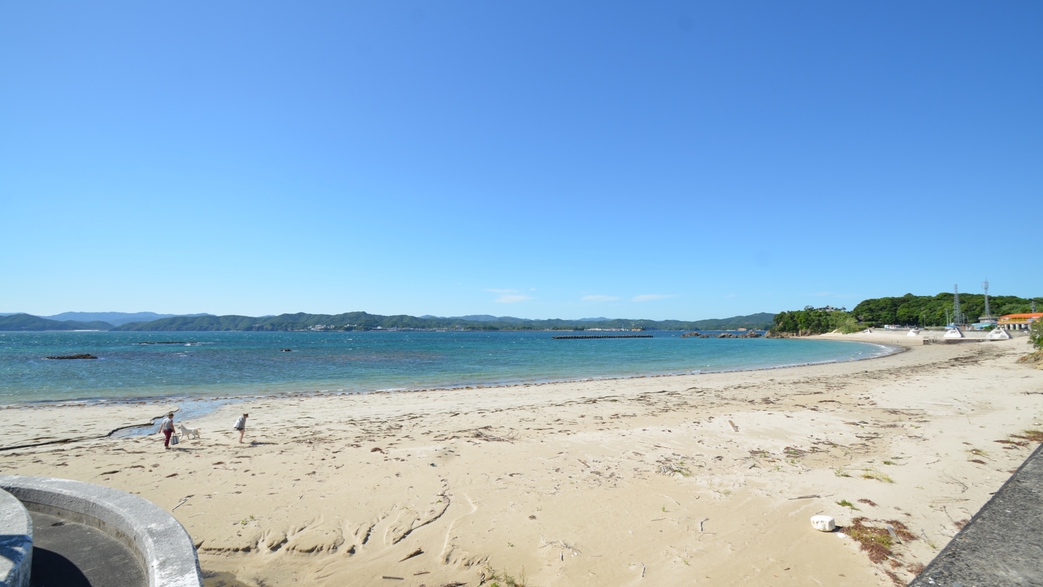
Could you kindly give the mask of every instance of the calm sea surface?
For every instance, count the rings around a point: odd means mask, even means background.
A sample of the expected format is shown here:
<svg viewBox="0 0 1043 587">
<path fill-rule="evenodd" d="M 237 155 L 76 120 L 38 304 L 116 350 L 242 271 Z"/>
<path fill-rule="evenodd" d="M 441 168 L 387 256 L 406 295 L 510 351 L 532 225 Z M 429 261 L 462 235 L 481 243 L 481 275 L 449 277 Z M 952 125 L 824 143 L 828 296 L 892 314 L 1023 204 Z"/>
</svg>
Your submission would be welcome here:
<svg viewBox="0 0 1043 587">
<path fill-rule="evenodd" d="M 654 332 L 652 339 L 586 340 L 553 340 L 551 332 L 402 332 L 290 333 L 234 332 L 190 333 L 74 332 L 18 333 L 0 333 L 0 404 L 77 400 L 121 400 L 171 397 L 196 399 L 306 392 L 365 392 L 377 390 L 434 388 L 765 368 L 799 364 L 862 359 L 889 353 L 887 348 L 872 344 L 796 339 L 682 339 L 679 332 Z M 82 353 L 94 354 L 99 360 L 48 360 L 44 357 Z"/>
</svg>

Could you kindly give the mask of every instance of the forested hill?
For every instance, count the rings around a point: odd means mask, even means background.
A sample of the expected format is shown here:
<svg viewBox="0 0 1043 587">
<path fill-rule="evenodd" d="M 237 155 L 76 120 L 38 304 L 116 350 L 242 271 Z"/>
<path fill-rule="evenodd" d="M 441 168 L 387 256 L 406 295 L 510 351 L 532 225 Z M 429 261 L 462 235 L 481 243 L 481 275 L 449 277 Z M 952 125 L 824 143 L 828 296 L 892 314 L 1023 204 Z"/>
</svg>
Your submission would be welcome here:
<svg viewBox="0 0 1043 587">
<path fill-rule="evenodd" d="M 951 322 L 952 318 L 954 293 L 941 293 L 934 296 L 916 296 L 910 293 L 900 297 L 889 297 L 869 299 L 858 304 L 850 313 L 861 323 L 873 326 L 889 324 L 932 326 L 945 326 L 947 311 Z M 996 317 L 1008 314 L 1030 312 L 1033 299 L 1012 296 L 989 296 L 990 313 Z M 984 294 L 959 294 L 962 313 L 966 322 L 976 322 L 985 312 Z M 1043 307 L 1043 298 L 1035 298 L 1039 307 Z"/>
<path fill-rule="evenodd" d="M 113 328 L 111 324 L 99 321 L 82 322 L 76 321 L 61 321 L 51 320 L 22 313 L 0 317 L 0 331 L 45 331 L 68 330 L 109 330 Z"/>
<path fill-rule="evenodd" d="M 256 318 L 236 315 L 218 316 L 176 317 L 148 322 L 127 324 L 113 329 L 123 331 L 282 331 L 315 330 L 341 331 L 347 330 L 402 329 L 499 330 L 582 330 L 598 328 L 642 328 L 646 330 L 681 330 L 766 329 L 772 322 L 774 314 L 764 313 L 729 318 L 694 321 L 663 321 L 622 319 L 606 320 L 530 320 L 506 317 L 500 318 L 482 316 L 479 320 L 466 318 L 418 317 L 403 315 L 389 316 L 373 315 L 363 311 L 334 315 L 296 313 Z"/>
<path fill-rule="evenodd" d="M 775 316 L 771 332 L 780 335 L 809 335 L 837 331 L 848 333 L 866 328 L 894 324 L 908 326 L 944 326 L 953 321 L 954 293 L 941 293 L 934 296 L 916 296 L 910 293 L 900 297 L 889 297 L 869 299 L 861 302 L 849 312 L 844 309 L 806 307 L 802 310 L 781 312 Z M 990 313 L 995 317 L 1010 314 L 1030 312 L 1034 299 L 1039 307 L 1043 307 L 1043 298 L 1024 298 L 1013 296 L 990 296 Z M 964 323 L 972 323 L 985 314 L 984 294 L 960 294 L 961 311 Z"/>
</svg>

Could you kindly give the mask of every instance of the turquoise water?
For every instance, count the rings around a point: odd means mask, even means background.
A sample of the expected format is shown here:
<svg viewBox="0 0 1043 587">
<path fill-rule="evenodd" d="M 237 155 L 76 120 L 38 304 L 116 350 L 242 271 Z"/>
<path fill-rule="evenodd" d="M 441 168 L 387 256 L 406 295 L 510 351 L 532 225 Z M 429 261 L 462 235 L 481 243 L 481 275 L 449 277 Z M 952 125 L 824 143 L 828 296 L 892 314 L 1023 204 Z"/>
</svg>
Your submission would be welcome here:
<svg viewBox="0 0 1043 587">
<path fill-rule="evenodd" d="M 654 332 L 651 339 L 552 340 L 553 332 L 355 332 L 333 333 L 289 332 L 209 332 L 205 333 L 71 332 L 19 333 L 0 333 L 0 404 L 79 400 L 126 400 L 150 398 L 214 398 L 308 392 L 368 392 L 378 390 L 404 390 L 749 369 L 868 358 L 889 353 L 889 348 L 871 344 L 799 339 L 682 339 L 679 332 Z M 99 360 L 46 360 L 47 355 L 94 354 Z"/>
</svg>

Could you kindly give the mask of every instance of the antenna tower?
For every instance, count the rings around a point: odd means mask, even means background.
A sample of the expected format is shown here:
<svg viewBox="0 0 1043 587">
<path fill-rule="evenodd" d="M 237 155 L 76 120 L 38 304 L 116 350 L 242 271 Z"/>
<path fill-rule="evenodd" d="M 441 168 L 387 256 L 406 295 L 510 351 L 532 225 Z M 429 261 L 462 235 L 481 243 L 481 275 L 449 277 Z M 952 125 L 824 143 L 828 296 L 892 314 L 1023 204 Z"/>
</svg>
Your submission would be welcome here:
<svg viewBox="0 0 1043 587">
<path fill-rule="evenodd" d="M 988 291 L 989 287 L 989 283 L 987 280 L 983 282 L 983 287 L 985 294 L 985 316 L 991 319 L 991 314 L 989 302 Z"/>
<path fill-rule="evenodd" d="M 962 317 L 960 307 L 959 297 L 958 290 L 958 284 L 954 284 L 954 308 L 953 323 L 958 326 L 962 324 Z"/>
</svg>

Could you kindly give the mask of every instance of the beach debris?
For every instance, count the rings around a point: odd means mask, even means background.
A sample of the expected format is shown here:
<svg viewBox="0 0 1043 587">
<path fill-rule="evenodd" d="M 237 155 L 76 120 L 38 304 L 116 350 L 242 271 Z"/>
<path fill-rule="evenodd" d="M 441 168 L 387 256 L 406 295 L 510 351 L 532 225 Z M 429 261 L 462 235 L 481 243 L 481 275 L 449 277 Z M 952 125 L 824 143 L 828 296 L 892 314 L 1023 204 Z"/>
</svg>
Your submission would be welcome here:
<svg viewBox="0 0 1043 587">
<path fill-rule="evenodd" d="M 836 528 L 835 520 L 832 516 L 824 515 L 816 515 L 811 517 L 811 524 L 814 529 L 824 532 L 833 532 Z"/>
<path fill-rule="evenodd" d="M 1027 430 L 1020 434 L 1010 435 L 1010 437 L 1018 439 L 1035 443 L 1036 442 L 1043 442 L 1043 431 L 1037 430 Z"/>
<path fill-rule="evenodd" d="M 54 360 L 88 360 L 99 359 L 95 356 L 90 354 L 83 353 L 79 354 L 69 355 L 49 356 L 45 359 Z"/>
<path fill-rule="evenodd" d="M 396 580 L 401 581 L 405 579 L 402 577 L 388 576 L 384 575 L 383 577 L 382 575 L 382 579 L 389 580 Z"/>
<path fill-rule="evenodd" d="M 580 551 L 573 546 L 566 543 L 560 540 L 548 541 L 541 535 L 541 542 L 543 543 L 540 548 L 543 548 L 549 546 L 560 546 L 559 559 L 564 562 L 564 551 L 569 549 L 571 556 L 575 557 L 579 555 Z"/>
<path fill-rule="evenodd" d="M 418 547 L 417 549 L 409 554 L 399 561 L 399 562 L 403 562 L 409 559 L 420 555 L 424 553 L 423 549 Z"/>
<path fill-rule="evenodd" d="M 659 475 L 671 475 L 678 474 L 684 477 L 688 477 L 692 474 L 685 461 L 671 458 L 672 457 L 663 457 L 657 461 L 658 465 L 656 471 Z"/>
<path fill-rule="evenodd" d="M 672 501 L 680 507 L 681 503 L 675 499 L 665 494 L 660 493 L 659 495 L 668 499 Z M 698 499 L 698 497 L 695 498 Z"/>
<path fill-rule="evenodd" d="M 483 431 L 483 429 L 476 429 L 473 434 L 473 438 L 486 441 L 495 442 L 506 442 L 514 444 L 512 439 L 506 438 L 489 434 Z M 484 427 L 487 428 L 492 428 L 490 427 Z"/>
<path fill-rule="evenodd" d="M 707 517 L 705 518 L 699 522 L 699 526 L 700 532 L 704 532 L 704 523 L 710 519 Z"/>
<path fill-rule="evenodd" d="M 804 495 L 792 498 L 788 498 L 791 500 L 797 500 L 810 499 L 819 498 L 822 496 L 818 494 L 807 494 L 809 495 Z"/>
<path fill-rule="evenodd" d="M 383 449 L 382 449 L 379 447 L 373 447 L 370 452 L 377 452 L 384 453 Z"/>
<path fill-rule="evenodd" d="M 173 507 L 171 511 L 173 511 L 177 509 L 183 505 L 188 502 L 189 499 L 195 495 L 193 493 L 182 498 L 177 505 Z"/>
<path fill-rule="evenodd" d="M 860 549 L 866 552 L 873 563 L 879 563 L 887 559 L 896 559 L 891 549 L 894 544 L 901 541 L 914 541 L 918 537 L 910 532 L 903 522 L 895 520 L 886 520 L 883 528 L 865 525 L 868 519 L 863 517 L 853 519 L 851 526 L 843 528 L 845 533 L 860 544 Z"/>
<path fill-rule="evenodd" d="M 728 422 L 731 426 L 735 432 L 739 432 L 739 428 L 732 420 L 728 420 Z"/>
<path fill-rule="evenodd" d="M 894 527 L 890 524 L 885 524 L 885 528 L 889 534 L 892 540 L 897 543 L 901 543 L 901 541 L 896 534 Z"/>
<path fill-rule="evenodd" d="M 639 562 L 635 562 L 637 563 L 631 563 L 630 567 L 631 566 L 640 566 L 641 568 L 641 573 L 640 577 L 644 579 L 646 568 L 644 564 Z"/>
</svg>

